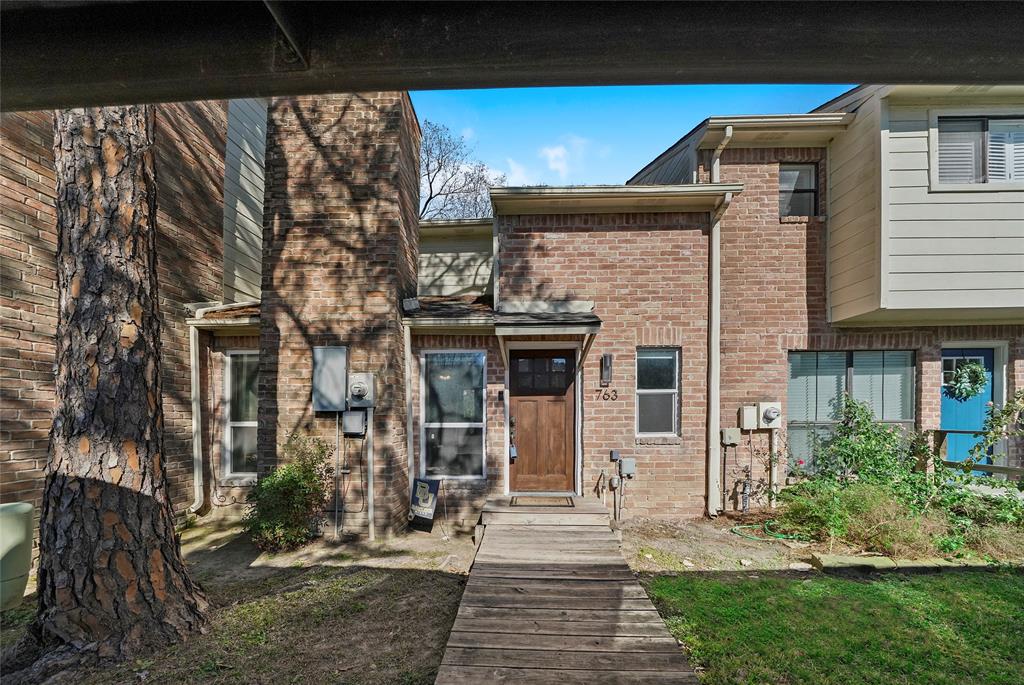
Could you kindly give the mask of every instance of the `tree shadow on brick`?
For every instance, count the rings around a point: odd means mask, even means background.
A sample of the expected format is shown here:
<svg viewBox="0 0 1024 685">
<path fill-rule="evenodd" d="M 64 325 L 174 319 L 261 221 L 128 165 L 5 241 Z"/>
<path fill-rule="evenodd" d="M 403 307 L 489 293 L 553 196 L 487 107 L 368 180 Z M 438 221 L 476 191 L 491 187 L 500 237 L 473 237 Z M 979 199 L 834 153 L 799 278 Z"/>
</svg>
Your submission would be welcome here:
<svg viewBox="0 0 1024 685">
<path fill-rule="evenodd" d="M 277 466 L 277 447 L 293 432 L 311 432 L 333 441 L 335 427 L 332 415 L 313 414 L 310 395 L 312 348 L 324 345 L 348 346 L 350 370 L 371 370 L 378 374 L 375 431 L 381 437 L 375 453 L 378 464 L 378 503 L 406 497 L 407 479 L 395 462 L 404 456 L 404 380 L 400 299 L 415 295 L 414 266 L 408 263 L 416 253 L 416 202 L 404 197 L 413 210 L 411 217 L 403 216 L 402 164 L 417 167 L 416 159 L 403 160 L 403 125 L 409 125 L 400 96 L 360 94 L 277 99 L 271 104 L 268 128 L 262 283 L 258 444 L 261 475 Z M 388 529 L 399 522 L 388 520 Z"/>
</svg>

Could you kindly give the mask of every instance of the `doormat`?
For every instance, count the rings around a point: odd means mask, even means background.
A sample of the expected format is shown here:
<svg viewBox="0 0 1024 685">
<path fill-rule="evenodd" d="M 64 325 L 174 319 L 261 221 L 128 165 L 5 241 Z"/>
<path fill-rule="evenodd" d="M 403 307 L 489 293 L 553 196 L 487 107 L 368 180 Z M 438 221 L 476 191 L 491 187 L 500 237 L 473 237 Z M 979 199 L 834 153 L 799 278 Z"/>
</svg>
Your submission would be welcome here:
<svg viewBox="0 0 1024 685">
<path fill-rule="evenodd" d="M 511 498 L 510 506 L 526 506 L 535 507 L 539 506 L 548 507 L 556 507 L 571 508 L 575 506 L 571 497 L 521 496 L 516 496 Z"/>
</svg>

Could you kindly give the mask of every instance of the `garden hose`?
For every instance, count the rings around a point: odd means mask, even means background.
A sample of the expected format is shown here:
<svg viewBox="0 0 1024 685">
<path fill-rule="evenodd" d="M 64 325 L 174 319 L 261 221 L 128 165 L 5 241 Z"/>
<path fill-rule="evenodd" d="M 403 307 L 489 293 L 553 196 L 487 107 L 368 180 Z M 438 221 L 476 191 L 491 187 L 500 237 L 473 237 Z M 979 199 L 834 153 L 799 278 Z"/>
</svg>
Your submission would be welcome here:
<svg viewBox="0 0 1024 685">
<path fill-rule="evenodd" d="M 804 536 L 797 534 L 786 534 L 773 531 L 770 526 L 775 520 L 769 520 L 761 524 L 738 525 L 731 528 L 730 532 L 743 538 L 756 541 L 769 542 L 777 539 L 790 540 L 807 540 Z M 742 531 L 748 529 L 759 529 L 764 532 L 768 536 L 767 538 L 749 534 Z"/>
</svg>

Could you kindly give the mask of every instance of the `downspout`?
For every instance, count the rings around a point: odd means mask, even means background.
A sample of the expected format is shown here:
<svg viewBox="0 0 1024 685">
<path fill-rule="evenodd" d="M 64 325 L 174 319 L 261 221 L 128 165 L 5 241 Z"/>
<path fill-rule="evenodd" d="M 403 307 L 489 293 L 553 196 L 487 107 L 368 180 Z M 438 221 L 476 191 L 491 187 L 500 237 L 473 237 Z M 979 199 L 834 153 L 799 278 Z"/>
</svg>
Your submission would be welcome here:
<svg viewBox="0 0 1024 685">
<path fill-rule="evenodd" d="M 189 328 L 190 380 L 191 406 L 194 500 L 187 510 L 188 514 L 195 514 L 204 506 L 205 498 L 202 457 L 202 423 L 201 410 L 202 400 L 200 370 L 199 337 L 199 328 L 192 324 Z M 219 305 L 197 309 L 193 315 L 196 319 L 200 319 L 208 311 L 218 308 Z"/>
<path fill-rule="evenodd" d="M 193 488 L 195 497 L 188 510 L 188 514 L 194 514 L 204 507 L 206 496 L 203 480 L 203 417 L 199 415 L 203 408 L 202 388 L 200 388 L 199 365 L 199 329 L 194 326 L 188 326 L 188 354 L 189 380 L 191 392 L 191 408 L 193 408 Z"/>
<path fill-rule="evenodd" d="M 722 485 L 720 435 L 721 355 L 721 220 L 732 199 L 732 193 L 726 193 L 712 217 L 709 240 L 709 301 L 708 344 L 707 473 L 707 513 L 714 518 L 719 512 L 719 503 L 721 499 Z M 733 126 L 726 126 L 723 137 L 713 153 L 711 168 L 711 183 L 720 183 L 720 156 L 733 137 Z"/>
<path fill-rule="evenodd" d="M 410 502 L 414 490 L 415 468 L 413 436 L 414 410 L 412 376 L 411 328 L 406 322 L 403 326 L 403 335 L 405 366 L 406 423 L 406 438 L 409 490 Z"/>
</svg>

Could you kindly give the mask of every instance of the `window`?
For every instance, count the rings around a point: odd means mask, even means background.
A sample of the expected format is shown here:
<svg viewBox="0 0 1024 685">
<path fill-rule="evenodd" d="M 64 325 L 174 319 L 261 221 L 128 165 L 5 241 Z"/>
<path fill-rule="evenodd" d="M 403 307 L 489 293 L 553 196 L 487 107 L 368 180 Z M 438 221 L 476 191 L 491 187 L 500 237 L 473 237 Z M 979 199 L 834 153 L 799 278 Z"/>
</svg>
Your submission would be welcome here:
<svg viewBox="0 0 1024 685">
<path fill-rule="evenodd" d="M 818 214 L 818 191 L 817 164 L 785 164 L 780 164 L 779 179 L 779 206 L 780 216 L 814 216 Z"/>
<path fill-rule="evenodd" d="M 972 184 L 1024 182 L 1024 118 L 990 117 L 939 117 L 937 121 L 938 139 L 938 183 L 943 184 Z"/>
<path fill-rule="evenodd" d="M 915 361 L 913 351 L 839 351 L 835 352 L 791 352 L 789 356 L 788 413 L 788 443 L 792 457 L 810 462 L 815 446 L 829 437 L 839 417 L 843 395 L 848 392 L 855 400 L 868 403 L 877 418 L 885 422 L 912 427 L 914 419 L 914 393 Z"/>
<path fill-rule="evenodd" d="M 255 474 L 257 470 L 257 414 L 258 352 L 229 352 L 226 357 L 225 372 L 226 423 L 224 453 L 226 457 L 225 469 L 228 475 Z"/>
<path fill-rule="evenodd" d="M 421 392 L 422 418 L 421 447 L 422 469 L 425 477 L 452 478 L 479 478 L 484 476 L 485 432 L 485 398 L 486 356 L 484 352 L 472 351 L 425 352 L 421 359 L 422 375 Z"/>
<path fill-rule="evenodd" d="M 942 357 L 942 385 L 946 386 L 952 383 L 955 371 L 969 362 L 974 362 L 984 366 L 984 358 L 979 356 L 964 356 L 960 357 Z"/>
<path fill-rule="evenodd" d="M 639 348 L 637 352 L 636 428 L 637 436 L 677 436 L 679 431 L 679 391 L 678 350 L 667 348 Z"/>
</svg>

